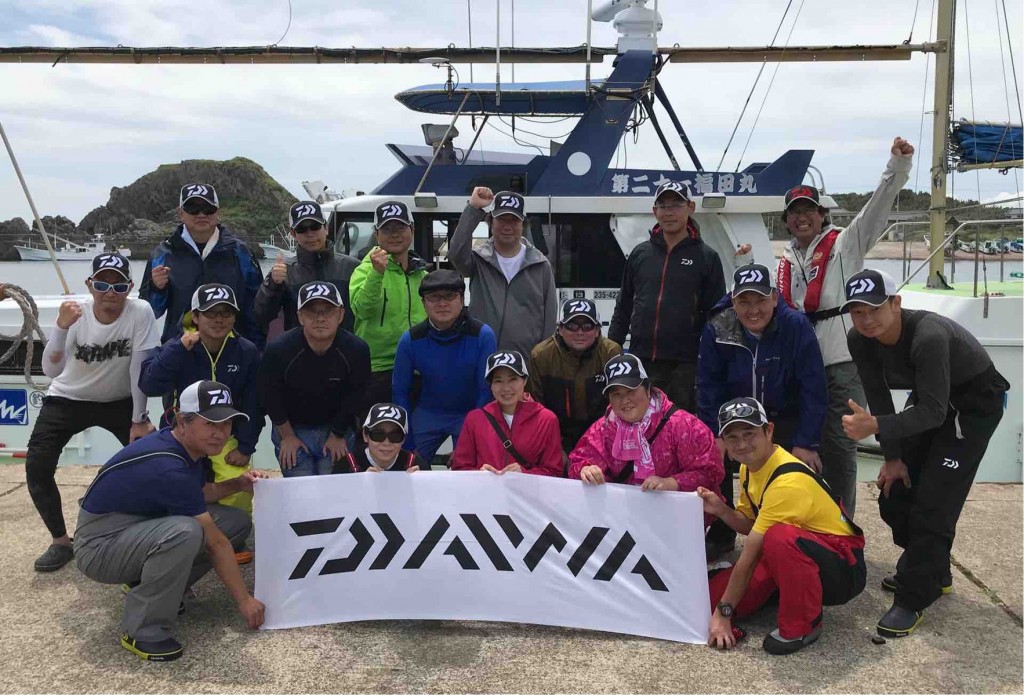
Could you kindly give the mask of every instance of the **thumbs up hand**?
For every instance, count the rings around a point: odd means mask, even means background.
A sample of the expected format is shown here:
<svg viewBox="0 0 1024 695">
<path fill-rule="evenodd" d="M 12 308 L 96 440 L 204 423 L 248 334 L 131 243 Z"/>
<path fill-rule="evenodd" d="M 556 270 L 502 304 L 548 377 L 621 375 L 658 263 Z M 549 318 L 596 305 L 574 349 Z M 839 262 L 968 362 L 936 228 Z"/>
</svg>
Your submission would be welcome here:
<svg viewBox="0 0 1024 695">
<path fill-rule="evenodd" d="M 283 253 L 279 252 L 276 261 L 271 270 L 271 279 L 274 283 L 279 285 L 285 283 L 287 278 L 287 267 L 284 262 Z"/>
<path fill-rule="evenodd" d="M 848 404 L 853 413 L 852 415 L 844 415 L 842 418 L 842 424 L 846 434 L 851 440 L 858 441 L 868 436 L 873 435 L 878 433 L 878 428 L 877 419 L 869 413 L 852 399 L 849 399 Z"/>
</svg>

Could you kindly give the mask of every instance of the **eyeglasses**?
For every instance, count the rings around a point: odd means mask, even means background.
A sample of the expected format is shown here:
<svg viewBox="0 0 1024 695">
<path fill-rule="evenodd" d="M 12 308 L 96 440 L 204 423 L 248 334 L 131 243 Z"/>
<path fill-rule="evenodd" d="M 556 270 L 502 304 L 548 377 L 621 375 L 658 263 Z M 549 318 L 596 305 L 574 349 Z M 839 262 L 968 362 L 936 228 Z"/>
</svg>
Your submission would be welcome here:
<svg viewBox="0 0 1024 695">
<path fill-rule="evenodd" d="M 188 201 L 182 205 L 182 209 L 186 214 L 193 215 L 197 215 L 201 214 L 206 215 L 211 215 L 217 212 L 218 208 L 206 202 Z"/>
<path fill-rule="evenodd" d="M 718 416 L 718 420 L 721 425 L 736 419 L 749 417 L 758 412 L 755 407 L 745 404 L 737 404 L 724 411 L 720 412 Z"/>
<path fill-rule="evenodd" d="M 400 430 L 393 430 L 387 431 L 376 429 L 367 429 L 366 431 L 372 442 L 381 443 L 386 440 L 392 443 L 398 444 L 403 442 L 407 436 Z"/>
<path fill-rule="evenodd" d="M 307 222 L 300 223 L 294 230 L 296 234 L 303 234 L 319 231 L 324 227 L 321 223 L 313 221 L 305 221 Z"/>
<path fill-rule="evenodd" d="M 439 293 L 434 293 L 429 293 L 424 296 L 424 301 L 431 304 L 444 303 L 450 303 L 456 301 L 460 296 L 457 292 Z"/>
<path fill-rule="evenodd" d="M 802 215 L 810 214 L 818 211 L 818 206 L 813 204 L 802 204 L 799 203 L 792 205 L 786 210 L 787 214 Z"/>
<path fill-rule="evenodd" d="M 571 323 L 563 324 L 563 328 L 571 333 L 588 332 L 595 330 L 597 328 L 597 324 L 589 322 L 584 323 Z"/>
<path fill-rule="evenodd" d="M 380 234 L 395 236 L 403 234 L 408 231 L 412 231 L 410 226 L 400 222 L 389 223 L 375 230 Z"/>
<path fill-rule="evenodd" d="M 92 280 L 91 283 L 94 290 L 102 294 L 112 290 L 117 294 L 125 294 L 129 292 L 131 286 L 128 282 L 120 283 L 109 283 L 96 280 Z"/>
<path fill-rule="evenodd" d="M 662 203 L 655 204 L 655 208 L 659 210 L 678 210 L 687 207 L 687 202 L 677 202 L 675 203 L 670 203 L 666 204 Z"/>
<path fill-rule="evenodd" d="M 318 309 L 304 308 L 300 309 L 300 312 L 305 315 L 312 318 L 321 319 L 327 318 L 334 315 L 338 307 L 332 307 L 327 309 Z"/>
<path fill-rule="evenodd" d="M 224 309 L 203 311 L 199 312 L 203 317 L 214 319 L 220 319 L 235 318 L 236 313 L 233 309 L 225 308 Z"/>
</svg>

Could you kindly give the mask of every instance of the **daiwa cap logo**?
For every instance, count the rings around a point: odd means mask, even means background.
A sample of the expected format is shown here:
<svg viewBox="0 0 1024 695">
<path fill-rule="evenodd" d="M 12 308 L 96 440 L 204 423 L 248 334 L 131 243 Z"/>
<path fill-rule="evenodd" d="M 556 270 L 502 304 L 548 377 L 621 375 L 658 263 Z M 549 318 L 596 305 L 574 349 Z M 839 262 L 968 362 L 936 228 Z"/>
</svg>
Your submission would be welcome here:
<svg viewBox="0 0 1024 695">
<path fill-rule="evenodd" d="M 499 203 L 499 207 L 503 208 L 518 209 L 521 207 L 520 202 L 518 198 L 514 196 L 507 196 Z"/>
<path fill-rule="evenodd" d="M 851 280 L 847 287 L 847 293 L 849 297 L 851 297 L 867 293 L 873 291 L 876 286 L 875 282 L 869 278 L 861 278 Z"/>
<path fill-rule="evenodd" d="M 401 419 L 402 414 L 396 406 L 379 406 L 376 411 L 375 415 L 375 419 Z"/>
<path fill-rule="evenodd" d="M 503 353 L 499 353 L 494 356 L 492 363 L 494 367 L 515 365 L 517 361 L 516 357 L 513 353 L 505 352 Z"/>
<path fill-rule="evenodd" d="M 213 288 L 206 290 L 206 295 L 204 301 L 207 302 L 218 300 L 226 300 L 230 298 L 230 294 L 226 288 L 217 287 L 219 288 Z"/>
<path fill-rule="evenodd" d="M 762 284 L 765 280 L 764 273 L 758 269 L 753 269 L 751 270 L 742 270 L 737 275 L 737 280 L 738 284 Z"/>
<path fill-rule="evenodd" d="M 115 255 L 109 255 L 102 258 L 98 264 L 98 268 L 111 268 L 120 269 L 124 267 L 124 263 L 120 257 Z"/>
<path fill-rule="evenodd" d="M 186 187 L 185 194 L 187 197 L 200 196 L 204 197 L 208 196 L 210 192 L 208 186 L 195 184 Z"/>
<path fill-rule="evenodd" d="M 386 204 L 381 208 L 380 217 L 383 218 L 395 217 L 404 218 L 404 211 L 401 206 L 394 204 Z"/>
<path fill-rule="evenodd" d="M 632 374 L 633 370 L 632 364 L 624 361 L 613 364 L 609 366 L 608 374 L 609 378 L 616 378 Z"/>
<path fill-rule="evenodd" d="M 232 400 L 230 391 L 223 389 L 210 389 L 207 393 L 210 405 L 232 405 Z"/>
<path fill-rule="evenodd" d="M 588 312 L 592 310 L 592 306 L 588 301 L 583 301 L 575 300 L 570 303 L 568 308 L 569 312 Z"/>
<path fill-rule="evenodd" d="M 315 206 L 311 204 L 301 204 L 296 207 L 294 211 L 294 215 L 296 219 L 307 216 L 317 215 L 318 212 Z"/>
<path fill-rule="evenodd" d="M 329 286 L 321 284 L 314 284 L 316 285 L 309 286 L 306 291 L 306 298 L 309 299 L 321 297 L 326 297 L 332 295 L 332 291 Z"/>
</svg>

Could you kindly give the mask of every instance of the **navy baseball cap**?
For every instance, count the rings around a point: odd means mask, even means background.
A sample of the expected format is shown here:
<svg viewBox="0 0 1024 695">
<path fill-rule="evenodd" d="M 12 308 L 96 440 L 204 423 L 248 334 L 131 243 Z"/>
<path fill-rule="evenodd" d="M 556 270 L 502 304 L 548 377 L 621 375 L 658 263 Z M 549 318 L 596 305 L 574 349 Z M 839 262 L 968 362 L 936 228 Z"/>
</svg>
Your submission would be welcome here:
<svg viewBox="0 0 1024 695">
<path fill-rule="evenodd" d="M 684 183 L 675 181 L 669 181 L 659 186 L 656 192 L 654 200 L 655 204 L 664 194 L 673 193 L 687 201 L 691 200 L 688 186 Z"/>
<path fill-rule="evenodd" d="M 298 292 L 297 309 L 300 310 L 309 302 L 319 300 L 325 301 L 337 307 L 344 307 L 344 302 L 336 285 L 330 282 L 324 281 L 312 281 L 301 286 Z"/>
<path fill-rule="evenodd" d="M 508 191 L 503 191 L 496 194 L 494 200 L 493 208 L 491 213 L 492 217 L 497 217 L 507 215 L 512 215 L 521 220 L 525 220 L 526 216 L 525 211 L 525 200 L 520 194 Z"/>
<path fill-rule="evenodd" d="M 733 288 L 730 296 L 735 297 L 746 291 L 754 291 L 765 296 L 770 295 L 774 288 L 770 269 L 761 264 L 752 263 L 737 268 L 733 276 Z"/>
<path fill-rule="evenodd" d="M 846 300 L 843 305 L 844 310 L 855 304 L 865 304 L 876 307 L 882 305 L 889 299 L 897 294 L 897 286 L 894 278 L 884 271 L 867 269 L 859 272 L 850 277 L 845 286 Z"/>
<path fill-rule="evenodd" d="M 376 426 L 385 422 L 391 422 L 397 425 L 403 433 L 408 434 L 408 415 L 406 410 L 402 407 L 393 403 L 379 403 L 372 406 L 368 412 L 366 420 L 362 426 L 366 429 L 371 429 Z"/>
<path fill-rule="evenodd" d="M 604 367 L 605 384 L 602 393 L 604 393 L 614 386 L 623 386 L 631 390 L 638 388 L 649 378 L 640 359 L 632 354 L 626 353 L 610 358 Z"/>
<path fill-rule="evenodd" d="M 313 201 L 301 201 L 291 206 L 289 214 L 289 225 L 293 229 L 299 226 L 303 221 L 312 220 L 317 222 L 322 225 L 327 224 L 320 205 Z"/>
<path fill-rule="evenodd" d="M 201 183 L 194 183 L 183 186 L 180 191 L 179 200 L 179 207 L 181 207 L 189 200 L 195 198 L 201 199 L 213 206 L 219 208 L 220 206 L 218 196 L 215 189 L 212 185 Z"/>
<path fill-rule="evenodd" d="M 199 286 L 191 298 L 191 311 L 204 312 L 220 304 L 226 304 L 238 312 L 239 308 L 234 291 L 230 286 L 217 283 L 210 283 Z"/>
<path fill-rule="evenodd" d="M 528 371 L 525 359 L 521 353 L 517 351 L 500 351 L 488 356 L 484 378 L 488 380 L 492 372 L 499 368 L 505 367 L 511 370 L 519 376 L 524 378 L 528 376 Z"/>
<path fill-rule="evenodd" d="M 116 272 L 122 276 L 126 281 L 131 281 L 131 270 L 129 260 L 119 253 L 101 253 L 94 257 L 92 261 L 92 270 L 90 278 L 94 277 L 99 273 L 106 270 L 111 270 Z"/>
<path fill-rule="evenodd" d="M 178 401 L 179 413 L 194 413 L 211 422 L 218 423 L 237 417 L 242 417 L 248 420 L 248 415 L 234 408 L 233 398 L 230 388 L 223 384 L 215 381 L 206 380 L 196 382 L 185 388 L 180 395 Z"/>
<path fill-rule="evenodd" d="M 566 324 L 575 317 L 585 317 L 595 324 L 600 325 L 600 319 L 595 302 L 589 299 L 584 298 L 580 299 L 569 299 L 564 301 L 560 308 L 558 323 L 560 325 Z"/>
<path fill-rule="evenodd" d="M 413 219 L 408 207 L 405 203 L 398 201 L 387 201 L 377 206 L 374 217 L 374 228 L 379 229 L 390 220 L 397 220 L 408 226 L 413 226 Z"/>
</svg>

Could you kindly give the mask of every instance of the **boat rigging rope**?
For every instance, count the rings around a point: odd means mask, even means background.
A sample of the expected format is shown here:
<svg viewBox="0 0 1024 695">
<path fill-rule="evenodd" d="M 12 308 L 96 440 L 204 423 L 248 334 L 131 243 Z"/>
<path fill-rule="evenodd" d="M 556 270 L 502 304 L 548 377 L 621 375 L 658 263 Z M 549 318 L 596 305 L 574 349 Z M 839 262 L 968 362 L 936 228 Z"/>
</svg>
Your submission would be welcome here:
<svg viewBox="0 0 1024 695">
<path fill-rule="evenodd" d="M 32 388 L 39 390 L 46 390 L 33 381 L 31 373 L 35 347 L 34 333 L 45 347 L 46 337 L 38 323 L 38 308 L 32 296 L 25 290 L 19 286 L 11 284 L 3 284 L 3 296 L 8 297 L 19 306 L 23 314 L 24 319 L 20 332 L 15 336 L 0 335 L 0 339 L 11 340 L 12 344 L 6 352 L 0 356 L 0 366 L 13 358 L 20 344 L 24 340 L 26 344 L 26 352 L 24 368 L 25 379 Z"/>
</svg>

